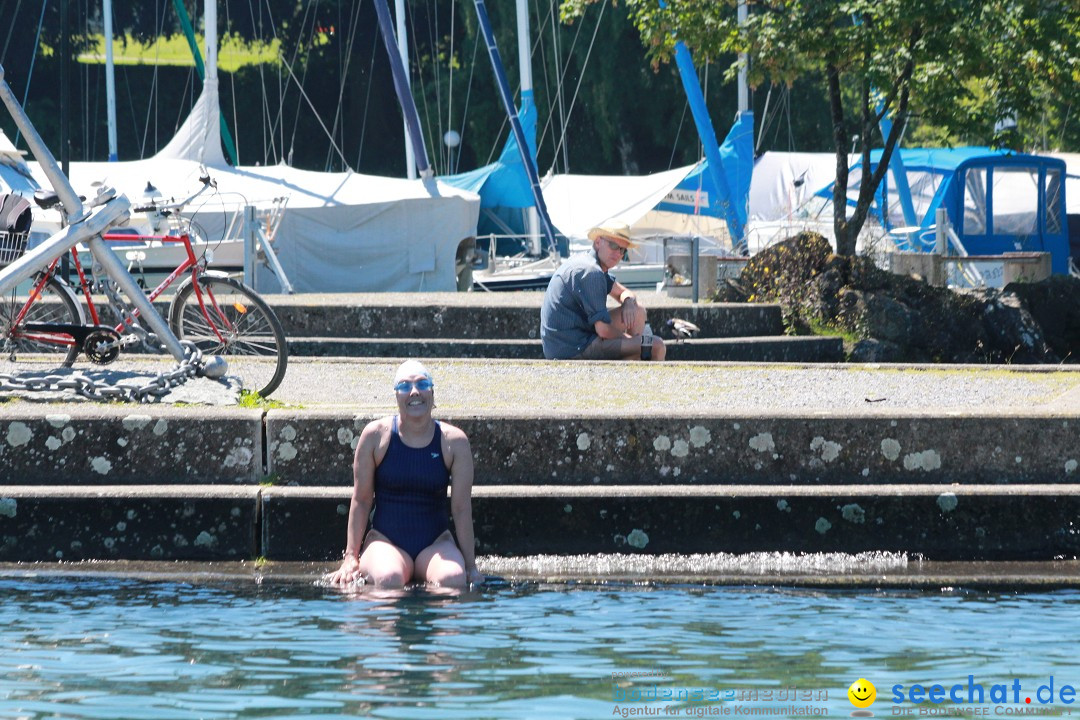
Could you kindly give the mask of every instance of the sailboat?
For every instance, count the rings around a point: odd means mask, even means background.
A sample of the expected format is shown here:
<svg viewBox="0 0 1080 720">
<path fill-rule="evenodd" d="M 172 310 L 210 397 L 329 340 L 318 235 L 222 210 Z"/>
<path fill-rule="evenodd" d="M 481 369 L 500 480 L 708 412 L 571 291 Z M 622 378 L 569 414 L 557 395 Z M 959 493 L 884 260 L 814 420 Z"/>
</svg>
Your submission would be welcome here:
<svg viewBox="0 0 1080 720">
<path fill-rule="evenodd" d="M 503 100 L 514 131 L 496 162 L 469 172 L 443 178 L 446 182 L 480 194 L 484 216 L 502 231 L 490 236 L 487 265 L 473 273 L 475 290 L 544 289 L 566 253 L 588 249 L 587 230 L 612 217 L 629 225 L 634 239 L 643 242 L 617 270 L 619 281 L 628 287 L 654 288 L 664 279 L 666 268 L 665 240 L 695 237 L 702 241 L 706 253 L 737 254 L 744 245 L 743 231 L 752 160 L 752 113 L 743 111 L 722 148 L 718 147 L 688 50 L 679 67 L 707 158 L 701 163 L 644 177 L 618 176 L 551 175 L 536 183 L 535 113 L 528 62 L 528 16 L 522 0 L 518 1 L 518 36 L 522 73 L 521 109 Z M 530 250 L 508 258 L 499 255 L 499 237 L 521 237 L 520 231 L 506 219 L 524 210 L 532 210 L 539 219 L 525 235 Z M 496 50 L 491 60 L 504 98 L 510 95 Z M 542 257 L 534 226 L 552 228 L 558 238 L 545 237 Z M 485 15 L 479 17 L 490 47 L 494 42 Z M 483 3 L 477 1 L 478 15 Z"/>
<path fill-rule="evenodd" d="M 235 255 L 221 249 L 228 247 L 247 252 L 248 282 L 262 292 L 282 291 L 282 281 L 265 266 L 252 267 L 250 237 L 239 237 L 237 216 L 249 208 L 256 218 L 242 227 L 263 227 L 269 218 L 275 223 L 274 253 L 294 292 L 456 291 L 459 246 L 475 237 L 480 199 L 474 194 L 448 185 L 423 172 L 416 180 L 359 174 L 353 171 L 319 173 L 285 166 L 232 166 L 226 160 L 222 151 L 216 65 L 216 3 L 206 0 L 206 75 L 201 93 L 185 123 L 160 153 L 149 159 L 106 163 L 71 163 L 70 179 L 76 187 L 87 188 L 101 180 L 132 198 L 142 197 L 149 182 L 158 198 L 186 198 L 201 185 L 200 178 L 209 175 L 218 187 L 183 212 L 186 218 L 195 218 L 206 242 L 201 247 L 215 251 L 215 264 Z M 147 266 L 156 265 L 165 249 L 146 243 L 124 249 Z M 397 44 L 386 47 L 392 58 L 397 56 Z M 411 105 L 411 96 L 398 100 Z M 376 0 L 384 11 L 386 0 Z"/>
</svg>

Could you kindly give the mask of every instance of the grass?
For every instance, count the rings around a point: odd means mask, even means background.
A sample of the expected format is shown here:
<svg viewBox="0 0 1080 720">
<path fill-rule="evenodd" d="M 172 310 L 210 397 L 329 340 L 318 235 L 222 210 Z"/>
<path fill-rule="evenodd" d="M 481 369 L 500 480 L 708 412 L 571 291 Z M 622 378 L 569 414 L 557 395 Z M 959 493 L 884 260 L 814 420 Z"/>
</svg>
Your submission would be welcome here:
<svg viewBox="0 0 1080 720">
<path fill-rule="evenodd" d="M 152 43 L 144 44 L 130 36 L 113 39 L 113 59 L 115 65 L 140 65 L 193 67 L 195 63 L 189 44 L 182 34 L 166 37 L 158 37 Z M 277 64 L 280 52 L 280 41 L 276 39 L 269 42 L 248 43 L 233 35 L 227 35 L 220 38 L 218 56 L 218 69 L 231 73 L 246 65 Z M 78 62 L 85 64 L 105 64 L 104 36 L 95 36 L 94 47 L 78 56 Z M 196 39 L 201 50 L 205 48 L 205 38 L 197 35 Z"/>
<path fill-rule="evenodd" d="M 241 389 L 237 404 L 238 407 L 249 409 L 282 409 L 288 407 L 285 403 L 271 399 L 262 397 L 258 392 L 245 389 Z"/>
<path fill-rule="evenodd" d="M 846 344 L 853 344 L 859 341 L 863 338 L 853 331 L 841 328 L 829 323 L 814 317 L 806 318 L 807 324 L 813 335 L 822 336 L 840 336 Z"/>
</svg>

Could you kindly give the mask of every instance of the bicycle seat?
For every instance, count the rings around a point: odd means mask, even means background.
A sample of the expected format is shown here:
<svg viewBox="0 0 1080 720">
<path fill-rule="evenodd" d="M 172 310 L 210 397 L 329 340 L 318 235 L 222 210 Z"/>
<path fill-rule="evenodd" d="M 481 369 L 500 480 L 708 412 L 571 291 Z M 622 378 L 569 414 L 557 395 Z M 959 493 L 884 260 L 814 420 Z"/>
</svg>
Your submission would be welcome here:
<svg viewBox="0 0 1080 720">
<path fill-rule="evenodd" d="M 35 191 L 33 197 L 36 204 L 43 209 L 49 209 L 58 205 L 60 201 L 57 193 L 54 190 L 40 189 Z"/>
<path fill-rule="evenodd" d="M 41 209 L 49 209 L 60 205 L 60 200 L 55 190 L 47 189 L 39 189 L 34 192 L 34 201 Z M 85 201 L 86 197 L 80 194 L 78 197 L 80 201 Z"/>
</svg>

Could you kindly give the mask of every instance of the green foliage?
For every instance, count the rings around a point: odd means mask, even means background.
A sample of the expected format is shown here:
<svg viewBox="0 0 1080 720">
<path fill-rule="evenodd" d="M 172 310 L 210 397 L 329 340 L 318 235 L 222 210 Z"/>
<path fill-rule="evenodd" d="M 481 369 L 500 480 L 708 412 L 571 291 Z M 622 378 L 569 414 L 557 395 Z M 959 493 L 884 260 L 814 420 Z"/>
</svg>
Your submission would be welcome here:
<svg viewBox="0 0 1080 720">
<path fill-rule="evenodd" d="M 1063 140 L 1073 100 L 1080 89 L 1080 4 L 1073 0 L 766 0 L 754 3 L 746 26 L 738 25 L 734 0 L 672 0 L 664 11 L 655 0 L 626 0 L 653 63 L 667 62 L 673 55 L 676 39 L 683 41 L 699 57 L 745 52 L 750 57 L 749 80 L 753 86 L 767 82 L 790 85 L 800 78 L 820 77 L 827 88 L 834 151 L 842 167 L 854 141 L 866 168 L 871 148 L 884 148 L 880 171 L 860 185 L 859 202 L 852 213 L 845 212 L 847 173 L 838 173 L 834 199 L 834 229 L 840 254 L 853 255 L 855 243 L 895 145 L 911 118 L 918 118 L 924 136 L 944 142 L 988 136 L 992 145 L 1018 147 L 1031 143 L 1035 129 L 1049 118 L 1060 118 Z M 576 18 L 595 0 L 563 0 L 563 18 Z M 880 116 L 892 119 L 894 132 L 883 138 L 878 128 Z M 999 129 L 1012 119 L 1017 120 L 1017 130 Z M 729 78 L 738 70 L 734 59 L 728 67 Z"/>
<path fill-rule="evenodd" d="M 287 407 L 286 404 L 276 400 L 262 397 L 258 392 L 246 389 L 241 389 L 239 395 L 237 405 L 242 408 L 253 409 L 281 409 Z"/>
</svg>

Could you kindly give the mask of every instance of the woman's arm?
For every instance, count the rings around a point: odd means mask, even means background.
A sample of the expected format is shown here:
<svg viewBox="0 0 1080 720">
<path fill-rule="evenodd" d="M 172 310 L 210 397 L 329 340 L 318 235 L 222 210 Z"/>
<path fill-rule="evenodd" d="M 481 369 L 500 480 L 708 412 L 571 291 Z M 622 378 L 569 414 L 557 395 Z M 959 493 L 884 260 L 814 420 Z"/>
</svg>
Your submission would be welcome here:
<svg viewBox="0 0 1080 720">
<path fill-rule="evenodd" d="M 346 548 L 340 568 L 329 576 L 328 581 L 333 585 L 343 585 L 353 582 L 359 574 L 359 559 L 368 519 L 374 500 L 374 486 L 375 454 L 380 441 L 379 420 L 367 425 L 362 433 L 354 455 L 353 468 L 354 486 L 348 520 Z"/>
<path fill-rule="evenodd" d="M 471 583 L 483 582 L 483 577 L 477 569 L 475 561 L 475 544 L 471 500 L 471 491 L 474 478 L 474 464 L 470 443 L 464 432 L 454 426 L 447 427 L 444 422 L 444 428 L 448 430 L 448 438 L 452 452 L 451 461 L 451 509 L 459 548 L 464 561 L 467 581 Z"/>
</svg>

